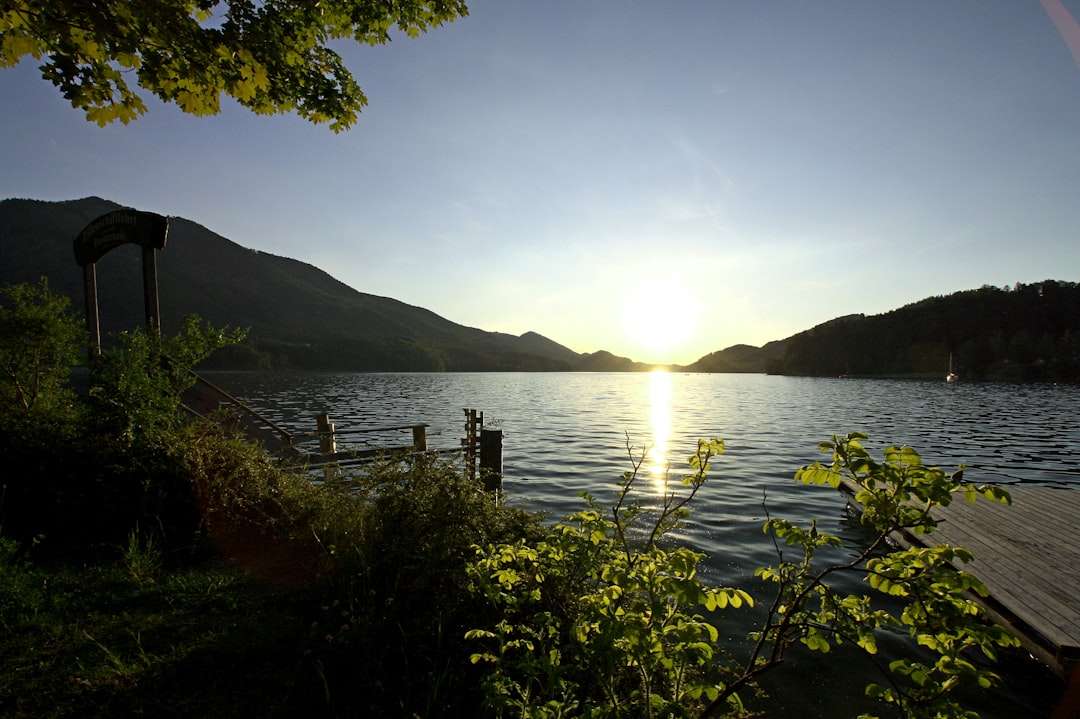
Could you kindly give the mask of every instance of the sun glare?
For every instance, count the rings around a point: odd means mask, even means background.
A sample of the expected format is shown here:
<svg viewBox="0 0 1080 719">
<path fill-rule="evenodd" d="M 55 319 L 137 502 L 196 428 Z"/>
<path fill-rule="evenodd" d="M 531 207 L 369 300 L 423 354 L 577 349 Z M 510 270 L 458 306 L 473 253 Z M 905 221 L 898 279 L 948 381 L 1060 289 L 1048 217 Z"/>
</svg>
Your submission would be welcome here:
<svg viewBox="0 0 1080 719">
<path fill-rule="evenodd" d="M 642 349 L 660 355 L 668 355 L 691 337 L 696 328 L 698 316 L 697 304 L 687 291 L 674 281 L 654 281 L 641 283 L 625 298 L 623 308 L 623 321 L 625 334 Z M 653 356 L 650 361 L 672 361 L 666 356 Z"/>
<path fill-rule="evenodd" d="M 648 455 L 648 469 L 654 486 L 658 492 L 663 492 L 668 466 L 668 446 L 672 429 L 671 410 L 672 379 L 669 371 L 657 369 L 649 374 L 649 392 L 651 443 Z"/>
</svg>

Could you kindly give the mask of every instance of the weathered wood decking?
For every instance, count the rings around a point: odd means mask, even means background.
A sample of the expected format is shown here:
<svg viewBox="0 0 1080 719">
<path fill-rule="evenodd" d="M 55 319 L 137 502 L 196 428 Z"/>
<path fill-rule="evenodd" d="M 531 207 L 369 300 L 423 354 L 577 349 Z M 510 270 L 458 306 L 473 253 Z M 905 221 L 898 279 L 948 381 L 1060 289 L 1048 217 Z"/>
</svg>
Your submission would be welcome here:
<svg viewBox="0 0 1080 719">
<path fill-rule="evenodd" d="M 918 545 L 950 544 L 966 548 L 974 554 L 974 561 L 960 567 L 976 576 L 986 585 L 990 595 L 982 601 L 996 621 L 1008 625 L 1019 635 L 1029 650 L 1061 674 L 1067 674 L 1080 664 L 1080 490 L 1038 485 L 1013 485 L 1008 487 L 1014 504 L 1008 506 L 981 500 L 973 504 L 958 496 L 953 503 L 934 512 L 933 516 L 941 522 L 935 531 L 926 535 L 904 534 L 901 541 Z M 845 482 L 840 486 L 850 495 L 854 490 L 854 485 Z"/>
</svg>

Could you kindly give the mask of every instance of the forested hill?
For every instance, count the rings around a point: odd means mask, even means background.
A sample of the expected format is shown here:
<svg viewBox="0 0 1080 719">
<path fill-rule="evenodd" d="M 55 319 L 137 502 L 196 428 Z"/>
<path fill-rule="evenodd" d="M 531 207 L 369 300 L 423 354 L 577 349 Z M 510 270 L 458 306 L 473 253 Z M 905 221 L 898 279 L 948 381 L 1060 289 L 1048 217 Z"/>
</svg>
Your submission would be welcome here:
<svg viewBox="0 0 1080 719">
<path fill-rule="evenodd" d="M 877 316 L 852 315 L 836 319 L 785 339 L 783 354 L 766 362 L 765 369 L 771 373 L 826 376 L 943 376 L 947 373 L 949 353 L 953 354 L 954 369 L 962 379 L 1021 381 L 1080 381 L 1080 284 L 1049 280 L 1005 289 L 991 286 L 929 298 Z"/>
<path fill-rule="evenodd" d="M 768 363 L 782 355 L 786 346 L 784 339 L 767 343 L 761 347 L 743 344 L 737 344 L 704 356 L 686 367 L 686 371 L 710 373 L 759 373 L 764 372 Z"/>
<path fill-rule="evenodd" d="M 652 367 L 603 351 L 580 354 L 532 331 L 518 336 L 459 325 L 424 308 L 357 291 L 310 264 L 245 248 L 187 219 L 172 218 L 168 245 L 158 261 L 164 329 L 177 328 L 185 314 L 196 313 L 215 324 L 250 328 L 249 344 L 217 359 L 220 365 L 243 368 L 288 368 L 355 371 L 374 370 L 411 371 L 527 370 L 642 371 Z M 1080 287 L 1075 282 L 1048 281 L 1005 289 L 990 286 L 927 299 L 877 316 L 848 315 L 762 347 L 735 345 L 705 356 L 688 366 L 671 369 L 700 372 L 746 372 L 830 376 L 945 376 L 951 351 L 955 369 L 964 380 L 978 379 L 1080 381 Z M 77 311 L 82 312 L 82 277 L 72 255 L 72 240 L 90 220 L 121 205 L 92 197 L 73 201 L 0 200 L 0 284 L 48 279 L 53 288 L 70 296 Z M 125 245 L 98 262 L 98 285 L 104 331 L 108 332 L 142 324 L 141 273 L 138 248 Z"/>
<path fill-rule="evenodd" d="M 187 219 L 172 218 L 167 247 L 158 260 L 163 329 L 176 329 L 184 316 L 193 312 L 215 324 L 250 328 L 250 342 L 217 361 L 235 367 L 294 368 L 355 371 L 374 370 L 420 371 L 609 369 L 590 355 L 578 353 L 532 331 L 519 336 L 486 331 L 454 323 L 430 311 L 389 298 L 358 292 L 313 265 L 243 247 Z M 97 197 L 68 201 L 0 200 L 0 284 L 35 281 L 46 275 L 52 288 L 70 296 L 78 312 L 82 313 L 82 277 L 72 255 L 72 241 L 89 221 L 121 206 Z M 143 320 L 139 248 L 125 245 L 98 262 L 98 287 L 104 332 L 139 326 Z"/>
</svg>

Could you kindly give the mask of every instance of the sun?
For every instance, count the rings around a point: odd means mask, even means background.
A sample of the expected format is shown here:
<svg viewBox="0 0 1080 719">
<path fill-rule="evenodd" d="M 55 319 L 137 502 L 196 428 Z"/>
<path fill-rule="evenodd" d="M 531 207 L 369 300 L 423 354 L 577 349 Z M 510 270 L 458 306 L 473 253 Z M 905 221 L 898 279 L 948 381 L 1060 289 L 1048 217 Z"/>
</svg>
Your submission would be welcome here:
<svg viewBox="0 0 1080 719">
<path fill-rule="evenodd" d="M 637 284 L 623 300 L 623 321 L 625 333 L 640 349 L 654 353 L 671 353 L 690 338 L 697 328 L 698 316 L 698 304 L 690 294 L 678 283 L 673 280 L 653 280 Z"/>
</svg>

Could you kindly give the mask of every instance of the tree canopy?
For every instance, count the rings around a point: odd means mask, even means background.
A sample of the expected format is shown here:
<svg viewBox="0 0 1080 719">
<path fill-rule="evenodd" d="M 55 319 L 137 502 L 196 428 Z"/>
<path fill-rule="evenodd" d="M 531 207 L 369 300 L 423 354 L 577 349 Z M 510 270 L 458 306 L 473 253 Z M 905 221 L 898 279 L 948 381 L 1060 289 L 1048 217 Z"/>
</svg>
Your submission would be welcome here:
<svg viewBox="0 0 1080 719">
<path fill-rule="evenodd" d="M 411 37 L 468 14 L 465 0 L 167 0 L 138 1 L 100 0 L 90 3 L 77 0 L 0 0 L 0 67 L 11 67 L 27 56 L 43 61 L 40 72 L 89 120 L 104 126 L 117 120 L 127 123 L 146 112 L 147 106 L 133 84 L 195 116 L 219 113 L 222 92 L 258 114 L 295 113 L 315 123 L 327 123 L 335 133 L 351 127 L 368 100 L 337 52 L 327 47 L 333 40 L 350 39 L 371 46 L 388 42 L 394 28 Z"/>
</svg>

